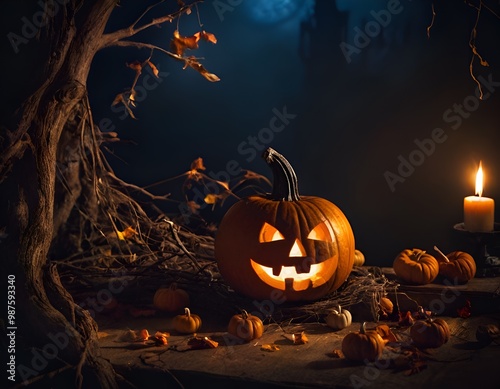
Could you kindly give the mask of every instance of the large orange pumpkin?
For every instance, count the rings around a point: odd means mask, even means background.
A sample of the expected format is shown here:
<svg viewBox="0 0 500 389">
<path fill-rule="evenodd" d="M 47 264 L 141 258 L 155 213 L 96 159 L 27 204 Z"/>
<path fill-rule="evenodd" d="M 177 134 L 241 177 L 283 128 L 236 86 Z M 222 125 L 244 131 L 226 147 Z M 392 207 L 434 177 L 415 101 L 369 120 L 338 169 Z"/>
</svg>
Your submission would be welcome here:
<svg viewBox="0 0 500 389">
<path fill-rule="evenodd" d="M 347 218 L 337 206 L 323 198 L 299 195 L 296 175 L 288 161 L 275 150 L 268 148 L 264 153 L 263 157 L 272 169 L 274 178 L 272 195 L 253 195 L 239 201 L 232 206 L 222 220 L 215 240 L 215 254 L 221 274 L 229 286 L 238 292 L 252 298 L 279 301 L 315 300 L 335 290 L 345 282 L 353 267 L 355 250 L 353 233 Z"/>
</svg>

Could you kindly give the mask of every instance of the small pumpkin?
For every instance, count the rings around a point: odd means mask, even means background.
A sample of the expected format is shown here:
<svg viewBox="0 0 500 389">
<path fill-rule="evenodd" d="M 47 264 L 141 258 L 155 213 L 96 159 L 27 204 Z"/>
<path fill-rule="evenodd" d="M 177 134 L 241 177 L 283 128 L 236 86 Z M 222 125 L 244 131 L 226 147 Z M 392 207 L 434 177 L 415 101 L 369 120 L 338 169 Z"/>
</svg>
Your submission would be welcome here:
<svg viewBox="0 0 500 389">
<path fill-rule="evenodd" d="M 376 360 L 381 356 L 386 343 L 377 331 L 373 330 L 366 330 L 366 323 L 363 321 L 358 332 L 351 332 L 344 337 L 341 345 L 341 349 L 345 357 L 350 360 L 357 361 L 363 361 L 367 360 L 372 362 Z"/>
<path fill-rule="evenodd" d="M 363 266 L 365 262 L 365 257 L 363 253 L 360 250 L 356 249 L 355 248 L 354 257 L 354 262 L 353 266 Z"/>
<path fill-rule="evenodd" d="M 264 330 L 264 326 L 262 320 L 257 316 L 250 314 L 245 310 L 242 310 L 240 314 L 233 315 L 230 320 L 228 326 L 228 333 L 237 337 L 249 343 L 251 340 L 260 338 L 263 334 Z"/>
<path fill-rule="evenodd" d="M 454 251 L 446 255 L 434 245 L 434 249 L 440 254 L 437 258 L 439 263 L 439 274 L 445 278 L 456 282 L 460 284 L 466 283 L 474 277 L 476 273 L 476 264 L 474 258 L 468 253 L 461 251 Z"/>
<path fill-rule="evenodd" d="M 346 328 L 352 324 L 352 316 L 350 312 L 346 309 L 342 309 L 340 305 L 339 305 L 337 310 L 333 310 L 326 316 L 325 320 L 327 325 L 335 330 L 340 330 Z"/>
<path fill-rule="evenodd" d="M 189 308 L 185 308 L 185 313 L 182 315 L 178 315 L 173 318 L 173 327 L 177 332 L 187 334 L 194 333 L 200 329 L 202 322 L 200 316 L 191 313 Z"/>
<path fill-rule="evenodd" d="M 431 317 L 424 320 L 418 320 L 410 327 L 410 336 L 416 346 L 420 348 L 438 348 L 447 342 L 450 337 L 450 330 L 446 321 L 439 318 L 432 319 Z"/>
<path fill-rule="evenodd" d="M 168 287 L 162 287 L 157 290 L 154 295 L 153 299 L 153 303 L 154 307 L 158 309 L 163 311 L 174 312 L 180 311 L 183 307 L 189 306 L 190 300 L 189 295 L 184 289 L 177 288 L 177 284 L 173 283 Z"/>
<path fill-rule="evenodd" d="M 407 283 L 417 285 L 422 285 L 430 283 L 436 278 L 439 272 L 439 264 L 435 257 L 425 251 L 418 249 L 405 249 L 397 255 L 393 263 L 393 268 L 395 273 L 399 278 Z"/>
<path fill-rule="evenodd" d="M 289 301 L 309 301 L 318 299 L 338 289 L 347 279 L 353 267 L 355 247 L 353 232 L 347 218 L 337 206 L 324 198 L 299 195 L 297 178 L 294 170 L 285 157 L 269 147 L 262 156 L 273 171 L 273 192 L 267 195 L 253 195 L 236 202 L 225 214 L 219 226 L 215 240 L 215 255 L 222 277 L 232 289 L 252 299 L 265 300 L 272 296 Z"/>
</svg>

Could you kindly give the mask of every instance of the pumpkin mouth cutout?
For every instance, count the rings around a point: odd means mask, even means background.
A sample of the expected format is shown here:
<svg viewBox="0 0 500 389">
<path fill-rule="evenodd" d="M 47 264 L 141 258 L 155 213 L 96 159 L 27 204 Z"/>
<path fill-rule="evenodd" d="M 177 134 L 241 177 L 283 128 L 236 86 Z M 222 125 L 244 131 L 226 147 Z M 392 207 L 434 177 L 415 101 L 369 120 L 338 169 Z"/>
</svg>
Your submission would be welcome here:
<svg viewBox="0 0 500 389">
<path fill-rule="evenodd" d="M 268 267 L 260 264 L 251 259 L 249 260 L 254 271 L 261 280 L 271 287 L 281 290 L 285 290 L 290 288 L 296 291 L 302 291 L 311 288 L 316 288 L 323 285 L 331 279 L 337 269 L 338 259 L 338 255 L 334 256 L 320 263 L 311 264 L 308 272 L 297 272 L 296 266 L 282 266 L 275 271 L 272 267 Z"/>
</svg>

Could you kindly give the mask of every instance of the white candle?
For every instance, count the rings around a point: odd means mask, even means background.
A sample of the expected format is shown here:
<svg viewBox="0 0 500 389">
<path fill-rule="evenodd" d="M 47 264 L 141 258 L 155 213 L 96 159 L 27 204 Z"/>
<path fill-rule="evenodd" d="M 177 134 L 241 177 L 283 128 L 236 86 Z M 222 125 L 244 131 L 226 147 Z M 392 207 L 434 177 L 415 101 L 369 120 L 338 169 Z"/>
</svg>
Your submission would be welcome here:
<svg viewBox="0 0 500 389">
<path fill-rule="evenodd" d="M 464 224 L 465 230 L 472 232 L 490 232 L 494 230 L 494 200 L 487 197 L 482 197 L 483 185 L 483 174 L 481 162 L 476 175 L 476 196 L 469 196 L 464 198 Z"/>
</svg>

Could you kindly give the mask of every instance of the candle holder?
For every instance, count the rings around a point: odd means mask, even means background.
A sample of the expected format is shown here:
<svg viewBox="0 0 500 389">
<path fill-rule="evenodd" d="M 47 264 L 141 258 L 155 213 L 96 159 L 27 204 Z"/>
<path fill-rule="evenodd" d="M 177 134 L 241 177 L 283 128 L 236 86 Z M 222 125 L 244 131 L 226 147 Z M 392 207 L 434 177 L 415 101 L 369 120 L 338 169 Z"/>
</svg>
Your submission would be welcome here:
<svg viewBox="0 0 500 389">
<path fill-rule="evenodd" d="M 477 268 L 476 277 L 494 277 L 500 275 L 500 258 L 489 253 L 488 248 L 500 241 L 500 223 L 494 223 L 494 230 L 490 232 L 473 232 L 466 230 L 463 222 L 454 225 L 453 228 L 457 231 L 468 237 L 473 244 L 473 256 L 476 262 Z"/>
</svg>

